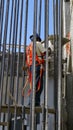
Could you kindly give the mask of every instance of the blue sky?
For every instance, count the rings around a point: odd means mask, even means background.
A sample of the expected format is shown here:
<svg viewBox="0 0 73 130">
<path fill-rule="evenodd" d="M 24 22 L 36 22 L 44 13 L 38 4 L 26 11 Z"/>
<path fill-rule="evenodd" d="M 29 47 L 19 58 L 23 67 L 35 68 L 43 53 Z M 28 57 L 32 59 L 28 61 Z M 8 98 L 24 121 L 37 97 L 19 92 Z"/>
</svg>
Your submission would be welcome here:
<svg viewBox="0 0 73 130">
<path fill-rule="evenodd" d="M 28 23 L 28 28 L 27 39 L 27 43 L 31 42 L 30 41 L 29 37 L 33 32 L 33 21 L 32 23 L 33 19 L 33 0 L 29 0 L 29 4 L 30 6 L 29 10 Z M 48 0 L 50 1 L 50 5 L 49 8 L 50 6 L 49 11 L 49 33 L 52 34 L 53 32 L 53 16 L 52 11 L 53 13 L 52 9 L 53 5 L 52 7 L 52 0 Z M 42 0 L 42 8 L 41 21 L 41 37 L 43 41 L 44 38 L 44 0 Z M 31 3 L 31 1 L 32 1 L 32 2 Z"/>
<path fill-rule="evenodd" d="M 28 26 L 27 31 L 27 39 L 26 43 L 29 44 L 30 41 L 29 36 L 32 35 L 33 31 L 33 20 L 34 6 L 34 0 L 29 0 L 28 16 L 28 23 L 27 28 Z M 50 3 L 49 8 L 49 33 L 52 34 L 53 34 L 53 7 L 52 9 L 53 6 L 52 1 L 54 0 L 49 0 Z M 41 37 L 43 41 L 44 39 L 44 1 L 46 0 L 42 0 L 42 7 L 41 22 Z M 23 7 L 23 14 L 22 29 L 22 34 L 21 43 L 24 44 L 24 34 L 25 20 L 25 7 L 26 5 L 25 0 L 24 0 Z M 12 17 L 11 14 L 12 0 L 10 0 L 9 12 L 9 16 L 10 16 L 8 20 L 8 24 L 7 39 L 7 43 L 9 43 L 9 39 L 10 29 L 10 18 Z M 20 14 L 19 12 L 18 26 L 18 32 L 17 43 L 19 43 L 19 39 L 20 25 Z M 6 10 L 6 4 L 7 0 L 3 0 L 5 1 L 4 8 L 4 10 Z M 18 5 L 20 5 L 19 10 L 20 13 L 21 5 L 21 0 L 20 0 L 20 4 Z M 3 24 L 5 24 L 5 20 L 4 18 Z M 37 15 L 39 11 L 38 12 L 39 9 L 39 7 L 37 11 Z M 3 32 L 3 38 L 4 36 L 4 31 Z M 12 38 L 13 36 L 13 31 L 12 33 Z M 39 2 L 39 0 L 38 0 L 38 4 Z M 38 19 L 37 22 L 38 24 Z M 5 15 L 5 11 L 4 12 Z M 4 28 L 2 29 L 4 30 Z M 12 40 L 11 41 L 12 43 Z"/>
</svg>

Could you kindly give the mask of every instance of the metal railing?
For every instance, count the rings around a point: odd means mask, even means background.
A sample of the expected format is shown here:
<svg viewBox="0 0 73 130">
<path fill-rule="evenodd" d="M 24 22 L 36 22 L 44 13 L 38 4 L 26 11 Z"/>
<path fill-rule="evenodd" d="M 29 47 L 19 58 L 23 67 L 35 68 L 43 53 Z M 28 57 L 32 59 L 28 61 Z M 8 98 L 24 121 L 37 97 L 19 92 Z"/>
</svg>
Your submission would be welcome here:
<svg viewBox="0 0 73 130">
<path fill-rule="evenodd" d="M 21 120 L 21 129 L 24 130 L 24 127 L 27 114 L 30 114 L 30 123 L 29 128 L 27 126 L 27 129 L 34 130 L 39 128 L 36 127 L 35 118 L 37 113 L 42 113 L 42 130 L 48 130 L 50 124 L 48 118 L 49 113 L 54 114 L 54 122 L 53 130 L 62 130 L 62 121 L 62 117 L 61 108 L 62 110 L 61 104 L 62 106 L 61 98 L 62 90 L 61 92 L 62 84 L 62 36 L 62 9 L 63 3 L 62 5 L 62 0 L 32 0 L 25 0 L 27 1 L 21 0 L 1 0 L 0 3 L 1 8 L 0 9 L 0 26 L 0 69 L 0 120 L 0 124 L 2 127 L 1 126 L 0 130 L 5 130 L 7 124 L 7 129 L 11 130 L 9 123 L 10 123 L 12 118 L 14 117 L 14 121 L 13 130 L 17 130 L 17 116 L 20 116 Z M 23 87 L 25 83 L 26 77 L 26 73 L 22 69 L 25 65 L 25 59 L 26 55 L 25 55 L 27 43 L 28 40 L 29 42 L 28 36 L 29 32 L 31 32 L 31 30 L 34 35 L 34 42 L 35 44 L 36 40 L 36 32 L 43 38 L 45 43 L 46 53 L 45 60 L 46 58 L 45 66 L 44 83 L 43 81 L 44 88 L 43 97 L 43 101 L 44 107 L 35 107 L 35 56 L 36 52 L 35 51 L 36 49 L 34 44 L 33 48 L 33 78 L 32 85 L 33 83 L 32 90 L 32 104 L 30 108 L 26 107 L 25 107 L 27 103 L 21 93 Z M 51 100 L 48 96 L 48 90 L 50 94 L 51 93 L 49 89 L 50 83 L 49 84 L 50 76 L 50 68 L 48 64 L 48 38 L 51 34 L 52 31 L 53 39 L 52 36 L 49 40 L 54 42 L 53 43 L 54 48 L 53 55 L 53 59 L 51 56 L 51 64 L 53 64 L 53 73 L 52 77 L 54 81 L 53 91 L 54 89 L 53 97 L 54 105 L 53 103 L 53 108 L 49 108 L 48 105 L 48 101 Z M 50 17 L 50 12 L 52 12 L 51 16 Z M 56 35 L 56 40 L 55 38 Z M 41 126 L 41 121 L 40 124 Z"/>
</svg>

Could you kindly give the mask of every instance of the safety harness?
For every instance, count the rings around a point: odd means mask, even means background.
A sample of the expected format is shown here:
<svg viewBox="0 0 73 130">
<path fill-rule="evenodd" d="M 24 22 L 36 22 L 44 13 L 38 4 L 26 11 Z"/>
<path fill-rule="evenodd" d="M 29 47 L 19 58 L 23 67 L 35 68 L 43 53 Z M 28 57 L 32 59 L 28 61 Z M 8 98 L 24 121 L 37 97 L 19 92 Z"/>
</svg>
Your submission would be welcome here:
<svg viewBox="0 0 73 130">
<path fill-rule="evenodd" d="M 28 67 L 28 75 L 27 79 L 23 88 L 22 95 L 25 96 L 26 94 L 24 94 L 24 92 L 26 88 L 28 83 L 30 84 L 30 87 L 27 93 L 27 95 L 28 97 L 31 93 L 32 89 L 32 70 L 31 72 L 30 68 L 32 65 L 32 51 L 33 47 L 32 42 L 26 49 L 26 64 Z M 38 92 L 40 90 L 41 86 L 41 80 L 43 73 L 43 65 L 44 61 L 43 57 L 42 59 L 43 55 L 41 52 L 41 57 L 39 57 L 36 53 L 36 66 L 37 68 L 40 64 L 40 74 L 39 79 L 37 85 L 36 92 Z"/>
</svg>

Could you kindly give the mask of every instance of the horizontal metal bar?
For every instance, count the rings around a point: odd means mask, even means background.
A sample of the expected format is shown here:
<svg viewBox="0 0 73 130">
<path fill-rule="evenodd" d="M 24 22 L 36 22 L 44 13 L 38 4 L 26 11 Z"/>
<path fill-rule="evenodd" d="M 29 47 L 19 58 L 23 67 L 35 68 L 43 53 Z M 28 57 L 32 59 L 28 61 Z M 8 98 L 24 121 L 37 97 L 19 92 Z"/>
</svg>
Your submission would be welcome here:
<svg viewBox="0 0 73 130">
<path fill-rule="evenodd" d="M 1 112 L 3 113 L 7 113 L 8 111 L 8 105 L 4 105 L 2 106 L 1 107 Z M 16 106 L 17 112 L 17 114 L 22 114 L 22 106 Z M 35 113 L 42 113 L 42 107 L 35 107 Z M 55 114 L 55 109 L 51 108 L 48 108 L 48 113 Z M 30 113 L 30 107 L 25 107 L 24 105 L 25 113 L 28 114 Z M 13 113 L 14 113 L 14 111 L 15 105 L 11 105 L 10 108 L 10 112 Z"/>
</svg>

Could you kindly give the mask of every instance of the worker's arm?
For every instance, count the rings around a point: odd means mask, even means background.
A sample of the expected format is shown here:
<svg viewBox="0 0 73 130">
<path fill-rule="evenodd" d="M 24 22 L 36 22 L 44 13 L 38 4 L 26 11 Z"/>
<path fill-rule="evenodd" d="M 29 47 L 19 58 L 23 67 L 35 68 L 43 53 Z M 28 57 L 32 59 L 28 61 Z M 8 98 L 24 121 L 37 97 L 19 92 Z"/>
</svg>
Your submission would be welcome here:
<svg viewBox="0 0 73 130">
<path fill-rule="evenodd" d="M 39 57 L 40 57 L 46 53 L 46 48 L 44 48 L 41 43 L 42 42 L 36 42 L 36 52 Z"/>
</svg>

